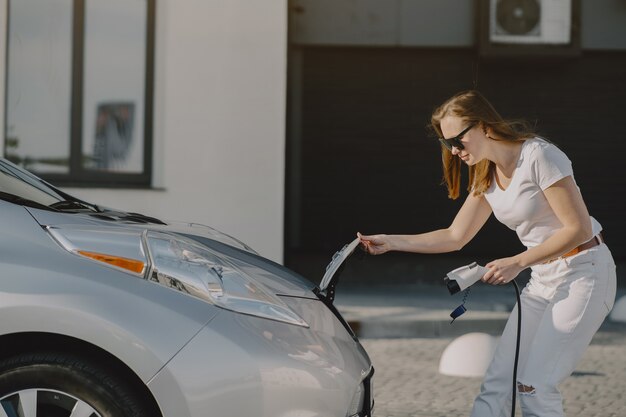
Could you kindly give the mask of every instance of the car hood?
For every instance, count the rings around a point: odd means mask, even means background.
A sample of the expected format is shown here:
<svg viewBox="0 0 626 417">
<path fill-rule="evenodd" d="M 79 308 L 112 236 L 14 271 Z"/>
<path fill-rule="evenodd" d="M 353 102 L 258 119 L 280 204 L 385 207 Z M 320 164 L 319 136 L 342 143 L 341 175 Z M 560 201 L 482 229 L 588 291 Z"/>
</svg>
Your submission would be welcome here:
<svg viewBox="0 0 626 417">
<path fill-rule="evenodd" d="M 63 224 L 111 226 L 126 226 L 134 228 L 138 227 L 175 233 L 192 234 L 198 234 L 237 248 L 256 254 L 254 250 L 244 243 L 233 237 L 208 226 L 196 223 L 191 223 L 172 221 L 165 221 L 137 213 L 127 212 L 98 206 L 99 212 L 88 211 L 60 212 L 27 207 L 26 208 L 40 225 L 49 226 Z"/>
<path fill-rule="evenodd" d="M 227 256 L 236 262 L 260 283 L 275 294 L 280 295 L 309 298 L 317 298 L 314 291 L 318 287 L 309 280 L 281 265 L 258 255 L 255 251 L 242 242 L 211 227 L 195 223 L 167 222 L 139 214 L 108 209 L 104 209 L 100 212 L 59 212 L 29 207 L 25 207 L 36 221 L 43 227 L 70 227 L 75 226 L 101 228 L 126 228 L 134 230 L 150 230 L 178 234 L 196 241 Z"/>
</svg>

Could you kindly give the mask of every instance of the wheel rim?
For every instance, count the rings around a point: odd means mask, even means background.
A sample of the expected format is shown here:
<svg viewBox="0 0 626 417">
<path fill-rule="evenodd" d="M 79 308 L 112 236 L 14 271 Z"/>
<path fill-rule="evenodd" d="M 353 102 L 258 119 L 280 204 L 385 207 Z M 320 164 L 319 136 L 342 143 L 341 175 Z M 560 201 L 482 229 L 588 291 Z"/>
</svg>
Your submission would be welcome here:
<svg viewBox="0 0 626 417">
<path fill-rule="evenodd" d="M 48 389 L 25 389 L 10 394 L 0 398 L 0 417 L 102 417 L 96 410 L 87 403 L 76 397 L 64 392 Z"/>
</svg>

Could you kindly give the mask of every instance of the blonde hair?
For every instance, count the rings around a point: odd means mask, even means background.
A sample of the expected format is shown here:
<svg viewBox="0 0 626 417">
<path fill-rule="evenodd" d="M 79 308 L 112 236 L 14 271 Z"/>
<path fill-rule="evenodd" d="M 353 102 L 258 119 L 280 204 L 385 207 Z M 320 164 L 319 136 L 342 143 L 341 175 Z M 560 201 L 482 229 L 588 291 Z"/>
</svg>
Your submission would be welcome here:
<svg viewBox="0 0 626 417">
<path fill-rule="evenodd" d="M 441 129 L 441 120 L 447 116 L 455 116 L 461 118 L 464 122 L 478 126 L 485 132 L 489 129 L 491 133 L 490 139 L 501 141 L 522 141 L 536 136 L 525 121 L 517 120 L 507 120 L 503 119 L 485 97 L 476 90 L 459 92 L 433 111 L 431 118 L 431 127 L 439 138 L 443 137 Z M 452 199 L 458 199 L 461 186 L 461 159 L 442 145 L 443 182 L 448 188 L 448 197 Z M 488 160 L 483 160 L 474 165 L 469 167 L 469 181 L 467 190 L 475 195 L 481 195 L 490 187 L 495 167 L 494 163 Z"/>
</svg>

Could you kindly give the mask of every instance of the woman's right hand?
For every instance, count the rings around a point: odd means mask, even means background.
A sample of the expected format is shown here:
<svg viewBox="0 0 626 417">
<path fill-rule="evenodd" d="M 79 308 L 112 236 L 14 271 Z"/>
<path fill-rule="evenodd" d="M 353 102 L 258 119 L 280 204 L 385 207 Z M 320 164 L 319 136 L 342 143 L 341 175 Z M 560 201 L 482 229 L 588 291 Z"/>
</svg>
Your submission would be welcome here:
<svg viewBox="0 0 626 417">
<path fill-rule="evenodd" d="M 390 241 L 390 236 L 384 234 L 370 235 L 368 236 L 357 233 L 357 235 L 360 240 L 361 244 L 361 248 L 368 253 L 374 255 L 378 255 L 382 254 L 391 250 Z"/>
</svg>

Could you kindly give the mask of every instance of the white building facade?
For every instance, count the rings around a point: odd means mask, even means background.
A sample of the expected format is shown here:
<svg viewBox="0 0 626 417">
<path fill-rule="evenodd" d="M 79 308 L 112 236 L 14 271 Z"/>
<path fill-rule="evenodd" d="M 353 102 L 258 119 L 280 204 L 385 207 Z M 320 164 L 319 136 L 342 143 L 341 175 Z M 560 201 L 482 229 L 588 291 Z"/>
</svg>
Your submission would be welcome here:
<svg viewBox="0 0 626 417">
<path fill-rule="evenodd" d="M 19 161 L 30 161 L 35 173 L 46 174 L 51 182 L 60 177 L 61 189 L 90 202 L 165 219 L 207 224 L 242 240 L 270 259 L 282 263 L 283 251 L 287 37 L 287 0 L 252 2 L 245 0 L 156 0 L 153 6 L 152 72 L 144 85 L 151 98 L 143 102 L 143 87 L 133 93 L 123 84 L 148 73 L 150 61 L 127 54 L 123 42 L 106 57 L 111 67 L 102 72 L 97 55 L 116 45 L 116 37 L 137 26 L 115 18 L 115 10 L 99 13 L 98 6 L 119 4 L 121 10 L 131 4 L 143 19 L 140 28 L 150 29 L 148 0 L 79 1 L 84 18 L 80 24 L 82 48 L 76 42 L 75 3 L 71 0 L 55 0 L 47 6 L 70 11 L 56 20 L 51 13 L 31 22 L 42 34 L 28 38 L 29 26 L 20 20 L 19 7 L 35 0 L 0 0 L 0 24 L 9 30 L 0 30 L 0 79 L 8 81 L 0 84 L 0 124 L 3 156 L 25 150 Z M 128 111 L 124 103 L 130 103 L 135 136 L 144 139 L 135 158 L 137 167 L 110 170 L 84 165 L 79 172 L 66 167 L 72 157 L 74 162 L 92 161 L 75 144 L 78 136 L 84 148 L 95 149 L 100 119 L 111 114 L 111 103 L 117 103 L 117 110 Z M 28 97 L 40 94 L 64 97 L 48 109 L 34 109 L 51 120 L 37 130 L 37 123 L 25 116 L 39 101 Z M 133 68 L 100 93 L 94 90 L 115 75 L 118 58 Z M 72 66 L 80 68 L 82 93 L 77 99 Z M 26 152 L 39 153 L 38 159 L 53 165 L 33 164 Z M 28 87 L 40 79 L 44 84 L 29 95 Z M 146 45 L 150 36 L 142 29 L 139 44 Z M 76 63 L 76 47 L 82 51 L 82 63 Z M 67 22 L 68 31 L 60 31 L 58 22 Z M 97 106 L 89 94 L 104 98 Z M 82 103 L 82 112 L 75 112 L 76 101 Z M 42 54 L 33 64 L 30 56 Z M 58 148 L 71 150 L 58 154 Z M 107 183 L 109 176 L 116 186 Z M 73 63 L 64 62 L 69 55 Z M 142 99 L 133 101 L 133 94 Z M 121 181 L 114 176 L 121 172 Z"/>
</svg>

